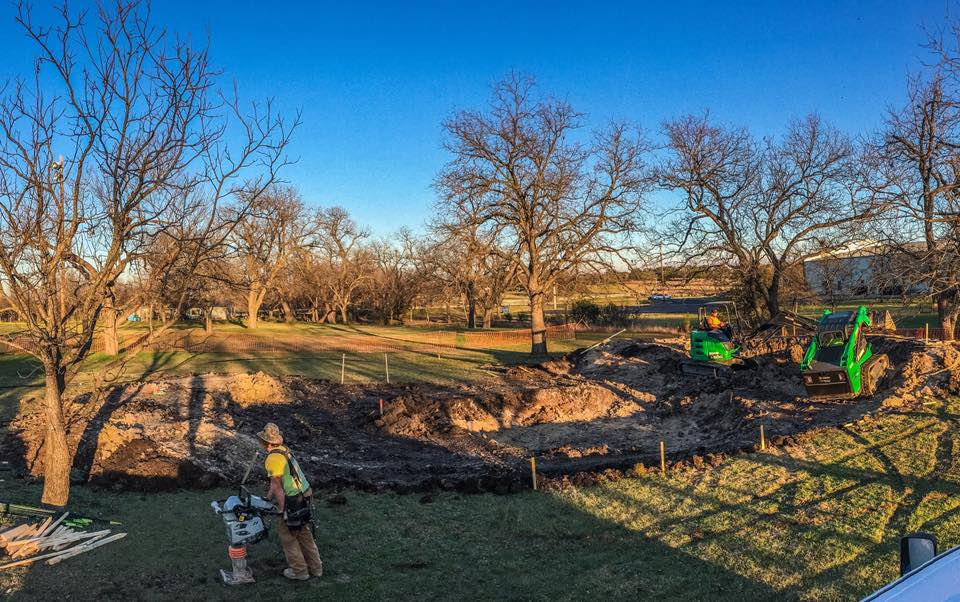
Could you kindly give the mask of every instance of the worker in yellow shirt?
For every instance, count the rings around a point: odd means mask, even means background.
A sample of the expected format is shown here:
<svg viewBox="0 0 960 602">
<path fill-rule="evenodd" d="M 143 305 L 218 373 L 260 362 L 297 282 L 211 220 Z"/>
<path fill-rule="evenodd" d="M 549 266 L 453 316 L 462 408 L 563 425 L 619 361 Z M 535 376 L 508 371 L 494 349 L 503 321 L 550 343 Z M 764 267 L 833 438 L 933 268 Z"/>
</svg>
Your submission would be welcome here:
<svg viewBox="0 0 960 602">
<path fill-rule="evenodd" d="M 280 541 L 289 567 L 284 570 L 283 575 L 291 580 L 306 580 L 311 576 L 322 577 L 323 565 L 312 532 L 310 506 L 312 490 L 297 462 L 283 442 L 283 438 L 278 425 L 269 422 L 257 436 L 267 453 L 264 464 L 270 483 L 266 498 L 276 503 L 282 515 L 277 525 Z"/>
<path fill-rule="evenodd" d="M 730 340 L 732 337 L 732 330 L 729 325 L 720 318 L 719 310 L 715 308 L 711 312 L 706 318 L 707 329 L 716 334 L 711 335 L 721 340 Z"/>
</svg>

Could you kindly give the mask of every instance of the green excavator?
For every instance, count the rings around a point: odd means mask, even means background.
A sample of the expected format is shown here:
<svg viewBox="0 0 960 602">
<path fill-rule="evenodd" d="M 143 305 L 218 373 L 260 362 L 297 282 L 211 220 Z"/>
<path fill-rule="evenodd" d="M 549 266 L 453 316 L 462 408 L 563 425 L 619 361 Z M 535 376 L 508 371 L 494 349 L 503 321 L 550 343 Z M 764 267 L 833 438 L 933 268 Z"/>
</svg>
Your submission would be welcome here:
<svg viewBox="0 0 960 602">
<path fill-rule="evenodd" d="M 827 309 L 819 321 L 790 312 L 782 312 L 750 331 L 746 330 L 734 303 L 721 301 L 703 305 L 698 311 L 698 323 L 690 332 L 690 359 L 682 364 L 682 373 L 716 377 L 731 370 L 754 368 L 755 361 L 741 356 L 743 346 L 749 342 L 761 342 L 790 331 L 792 335 L 812 335 L 812 339 L 804 354 L 800 367 L 803 382 L 810 399 L 843 399 L 872 394 L 889 366 L 889 358 L 884 354 L 874 354 L 865 332 L 872 322 L 867 307 L 861 306 L 855 311 L 831 312 Z M 720 329 L 710 329 L 707 324 L 707 316 L 715 310 L 725 326 Z"/>
<path fill-rule="evenodd" d="M 804 385 L 811 399 L 847 399 L 873 393 L 890 364 L 888 355 L 874 353 L 865 331 L 872 323 L 867 307 L 860 305 L 856 311 L 832 312 L 826 309 L 818 324 L 813 338 L 804 355 L 800 368 Z"/>
<path fill-rule="evenodd" d="M 690 360 L 684 362 L 681 366 L 683 373 L 696 375 L 717 376 L 729 370 L 750 367 L 750 363 L 740 357 L 740 353 L 744 336 L 744 324 L 734 303 L 720 301 L 705 304 L 699 308 L 697 324 L 690 331 Z M 707 324 L 707 315 L 717 310 L 720 320 L 726 325 L 720 329 L 710 329 Z"/>
<path fill-rule="evenodd" d="M 683 373 L 716 377 L 731 370 L 755 368 L 757 362 L 741 356 L 742 349 L 745 344 L 765 341 L 784 333 L 784 329 L 796 336 L 813 333 L 817 326 L 817 321 L 789 312 L 780 312 L 771 319 L 748 331 L 734 303 L 727 301 L 718 301 L 705 304 L 698 309 L 698 321 L 690 333 L 690 360 L 683 362 L 681 366 Z M 714 312 L 724 325 L 721 329 L 711 329 L 708 325 L 707 316 Z"/>
</svg>

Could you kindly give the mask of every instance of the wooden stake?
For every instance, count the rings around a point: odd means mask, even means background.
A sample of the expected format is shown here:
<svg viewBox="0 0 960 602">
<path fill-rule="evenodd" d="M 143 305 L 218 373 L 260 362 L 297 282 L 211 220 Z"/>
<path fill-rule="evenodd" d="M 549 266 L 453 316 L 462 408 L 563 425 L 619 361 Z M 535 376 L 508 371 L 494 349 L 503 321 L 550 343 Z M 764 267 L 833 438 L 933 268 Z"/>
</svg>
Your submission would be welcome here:
<svg viewBox="0 0 960 602">
<path fill-rule="evenodd" d="M 537 478 L 536 465 L 536 461 L 535 457 L 531 457 L 530 460 L 532 480 L 532 486 L 533 490 L 537 490 Z"/>
<path fill-rule="evenodd" d="M 127 533 L 119 533 L 109 537 L 102 534 L 87 542 L 73 547 L 64 551 L 56 551 L 0 565 L 0 570 L 30 564 L 38 560 L 49 559 L 46 564 L 55 564 L 66 558 L 77 555 L 104 544 L 123 538 Z"/>
<path fill-rule="evenodd" d="M 765 439 L 764 426 L 762 423 L 760 426 L 760 447 L 761 451 L 765 450 Z"/>
<path fill-rule="evenodd" d="M 928 342 L 929 338 L 929 323 L 925 323 L 925 334 L 924 339 L 925 343 Z"/>
<path fill-rule="evenodd" d="M 23 524 L 10 529 L 9 529 L 0 534 L 0 543 L 13 540 L 22 535 L 22 534 L 33 526 L 29 524 Z"/>
<path fill-rule="evenodd" d="M 54 532 L 60 524 L 69 514 L 69 512 L 65 512 L 60 518 L 44 531 L 41 534 L 41 536 L 47 536 Z"/>
<path fill-rule="evenodd" d="M 384 353 L 385 372 L 386 376 L 386 383 L 390 385 L 390 377 L 388 361 L 388 354 Z"/>
<path fill-rule="evenodd" d="M 379 399 L 379 404 L 380 416 L 383 417 L 383 409 L 384 405 L 383 402 L 383 398 Z"/>
<path fill-rule="evenodd" d="M 664 476 L 666 471 L 665 460 L 665 447 L 664 442 L 662 439 L 660 442 L 660 450 L 661 468 L 661 472 Z"/>
<path fill-rule="evenodd" d="M 34 561 L 61 555 L 65 552 L 52 552 L 47 554 L 37 556 L 21 560 L 0 565 L 0 570 L 33 563 Z"/>
<path fill-rule="evenodd" d="M 53 520 L 52 516 L 46 519 L 38 526 L 34 532 L 35 535 L 39 535 L 43 533 L 50 525 Z"/>
<path fill-rule="evenodd" d="M 83 553 L 111 542 L 121 539 L 126 536 L 126 533 L 117 533 L 117 534 L 101 539 L 88 542 L 70 549 L 51 559 L 47 560 L 47 565 L 53 565 L 58 563 L 63 560 Z"/>
<path fill-rule="evenodd" d="M 342 355 L 341 374 L 341 385 L 345 384 L 344 383 L 345 375 L 345 354 Z"/>
</svg>

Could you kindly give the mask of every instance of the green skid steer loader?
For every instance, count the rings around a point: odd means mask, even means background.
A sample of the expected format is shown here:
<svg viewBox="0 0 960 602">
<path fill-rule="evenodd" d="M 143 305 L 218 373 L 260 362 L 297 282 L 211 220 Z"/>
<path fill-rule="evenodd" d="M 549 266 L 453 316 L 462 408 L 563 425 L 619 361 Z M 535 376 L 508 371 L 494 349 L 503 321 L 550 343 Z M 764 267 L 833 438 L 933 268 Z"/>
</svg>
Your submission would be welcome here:
<svg viewBox="0 0 960 602">
<path fill-rule="evenodd" d="M 860 306 L 856 311 L 831 312 L 827 309 L 818 323 L 814 337 L 806 351 L 800 367 L 804 385 L 811 399 L 848 399 L 863 395 L 872 395 L 890 364 L 888 356 L 874 353 L 871 344 L 867 341 L 865 331 L 871 324 L 871 318 L 865 306 Z"/>
</svg>

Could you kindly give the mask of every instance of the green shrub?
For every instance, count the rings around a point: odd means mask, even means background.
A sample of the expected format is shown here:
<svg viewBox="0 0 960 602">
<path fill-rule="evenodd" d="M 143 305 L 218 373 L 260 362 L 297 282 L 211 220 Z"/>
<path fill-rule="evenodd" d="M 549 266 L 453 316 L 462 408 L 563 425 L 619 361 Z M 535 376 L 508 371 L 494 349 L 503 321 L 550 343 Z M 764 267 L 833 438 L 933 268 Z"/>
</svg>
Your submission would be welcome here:
<svg viewBox="0 0 960 602">
<path fill-rule="evenodd" d="M 623 308 L 612 303 L 610 303 L 600 310 L 599 320 L 601 324 L 609 326 L 627 326 L 629 322 L 629 317 Z"/>
<path fill-rule="evenodd" d="M 599 322 L 601 311 L 600 307 L 594 302 L 589 300 L 581 299 L 574 303 L 570 313 L 573 320 L 577 322 L 582 322 L 588 324 L 595 324 Z"/>
</svg>

